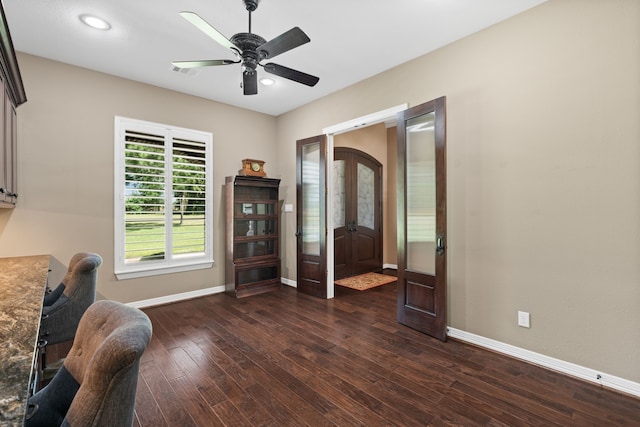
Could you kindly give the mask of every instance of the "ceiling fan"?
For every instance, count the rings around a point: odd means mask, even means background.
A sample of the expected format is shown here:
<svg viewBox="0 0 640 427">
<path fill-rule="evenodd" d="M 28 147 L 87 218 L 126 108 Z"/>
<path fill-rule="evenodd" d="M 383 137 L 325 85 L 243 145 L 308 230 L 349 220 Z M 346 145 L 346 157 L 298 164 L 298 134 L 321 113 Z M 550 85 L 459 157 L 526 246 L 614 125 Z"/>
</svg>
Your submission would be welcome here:
<svg viewBox="0 0 640 427">
<path fill-rule="evenodd" d="M 252 95 L 257 94 L 257 67 L 262 66 L 266 72 L 309 86 L 315 86 L 320 78 L 274 63 L 261 64 L 263 60 L 269 59 L 309 42 L 309 38 L 300 28 L 295 27 L 267 42 L 264 38 L 251 32 L 251 13 L 257 9 L 260 0 L 243 0 L 249 15 L 249 30 L 245 33 L 238 33 L 228 39 L 202 18 L 194 12 L 184 11 L 179 14 L 196 27 L 221 45 L 231 50 L 236 56 L 237 60 L 222 59 L 212 60 L 178 61 L 171 62 L 175 66 L 181 68 L 193 68 L 226 65 L 241 63 L 242 67 L 243 80 L 242 85 L 245 95 Z"/>
</svg>

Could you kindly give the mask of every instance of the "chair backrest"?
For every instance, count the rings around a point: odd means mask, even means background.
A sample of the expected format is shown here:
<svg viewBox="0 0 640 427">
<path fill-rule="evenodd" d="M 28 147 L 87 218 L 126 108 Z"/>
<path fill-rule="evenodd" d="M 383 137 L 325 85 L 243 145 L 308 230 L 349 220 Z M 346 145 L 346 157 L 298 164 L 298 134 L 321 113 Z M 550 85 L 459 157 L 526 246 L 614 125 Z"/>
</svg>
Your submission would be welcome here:
<svg viewBox="0 0 640 427">
<path fill-rule="evenodd" d="M 70 260 L 68 270 L 63 279 L 64 289 L 62 295 L 50 305 L 43 307 L 43 316 L 41 330 L 47 333 L 46 340 L 51 344 L 65 342 L 73 339 L 79 322 L 86 309 L 95 301 L 98 269 L 102 263 L 102 258 L 97 254 L 86 252 L 81 252 L 74 255 Z"/>
<path fill-rule="evenodd" d="M 96 302 L 88 308 L 79 325 L 73 345 L 64 362 L 64 367 L 80 385 L 62 425 L 79 426 L 131 426 L 133 422 L 133 414 L 140 358 L 151 338 L 152 328 L 149 318 L 140 310 L 117 302 L 104 300 Z"/>
<path fill-rule="evenodd" d="M 86 299 L 95 301 L 97 272 L 102 263 L 102 258 L 97 254 L 86 252 L 81 252 L 74 255 L 70 260 L 68 270 L 61 282 L 65 284 L 64 295 L 71 299 L 82 300 Z"/>
</svg>

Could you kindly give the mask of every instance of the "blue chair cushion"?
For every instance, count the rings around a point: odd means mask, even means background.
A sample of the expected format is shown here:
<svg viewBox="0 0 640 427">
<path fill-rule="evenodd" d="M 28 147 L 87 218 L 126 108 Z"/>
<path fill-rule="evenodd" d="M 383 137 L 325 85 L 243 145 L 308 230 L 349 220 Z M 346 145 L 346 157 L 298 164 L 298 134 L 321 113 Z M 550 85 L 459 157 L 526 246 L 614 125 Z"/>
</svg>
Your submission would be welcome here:
<svg viewBox="0 0 640 427">
<path fill-rule="evenodd" d="M 45 295 L 43 305 L 46 306 L 51 306 L 60 296 L 64 291 L 65 287 L 64 283 L 60 283 L 53 291 Z"/>
<path fill-rule="evenodd" d="M 60 426 L 63 422 L 69 408 L 79 388 L 79 384 L 67 370 L 63 364 L 49 384 L 32 396 L 28 401 L 27 413 L 25 419 L 25 427 L 34 427 Z"/>
</svg>

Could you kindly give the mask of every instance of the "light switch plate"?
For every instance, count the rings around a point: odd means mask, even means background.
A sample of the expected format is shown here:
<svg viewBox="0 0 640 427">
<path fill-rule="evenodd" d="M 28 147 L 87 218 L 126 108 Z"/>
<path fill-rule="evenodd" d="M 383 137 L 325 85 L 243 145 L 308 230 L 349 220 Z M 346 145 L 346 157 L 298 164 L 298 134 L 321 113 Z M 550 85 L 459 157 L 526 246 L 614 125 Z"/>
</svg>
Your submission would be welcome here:
<svg viewBox="0 0 640 427">
<path fill-rule="evenodd" d="M 518 326 L 524 327 L 526 328 L 530 328 L 530 313 L 521 311 L 518 311 Z"/>
</svg>

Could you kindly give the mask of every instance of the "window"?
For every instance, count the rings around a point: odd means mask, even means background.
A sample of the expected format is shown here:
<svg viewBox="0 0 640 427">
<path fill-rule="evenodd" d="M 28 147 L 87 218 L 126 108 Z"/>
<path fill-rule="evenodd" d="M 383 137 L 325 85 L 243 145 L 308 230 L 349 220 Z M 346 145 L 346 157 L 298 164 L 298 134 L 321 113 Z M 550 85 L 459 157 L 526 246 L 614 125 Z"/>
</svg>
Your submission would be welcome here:
<svg viewBox="0 0 640 427">
<path fill-rule="evenodd" d="M 212 247 L 212 134 L 115 116 L 115 272 L 118 279 L 123 279 L 211 267 L 213 262 Z"/>
</svg>

